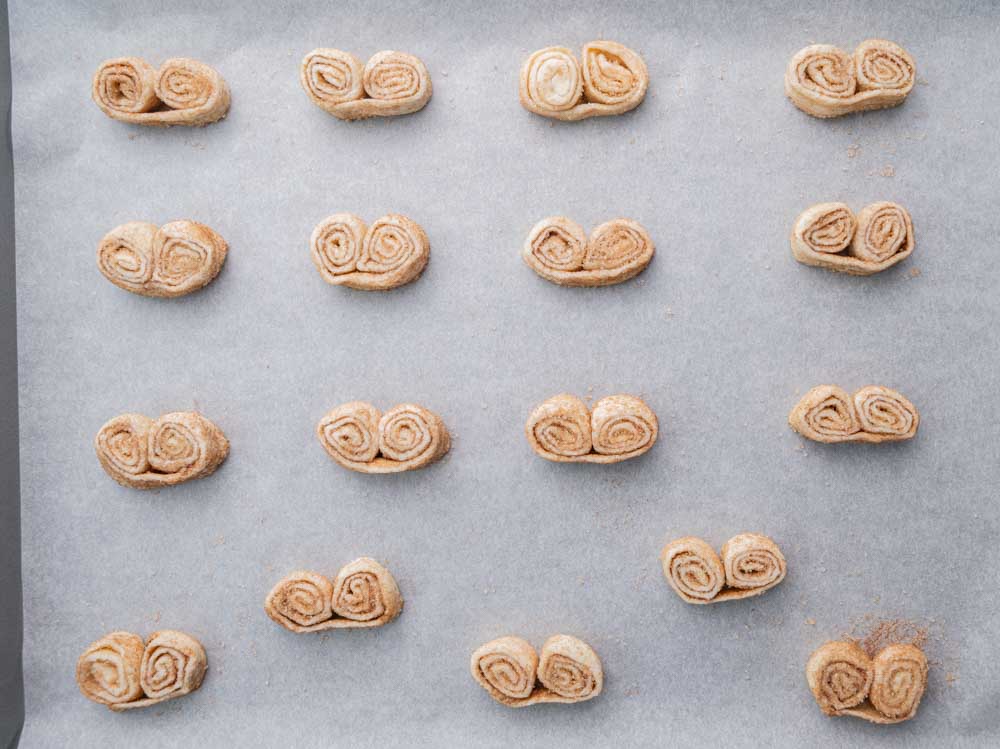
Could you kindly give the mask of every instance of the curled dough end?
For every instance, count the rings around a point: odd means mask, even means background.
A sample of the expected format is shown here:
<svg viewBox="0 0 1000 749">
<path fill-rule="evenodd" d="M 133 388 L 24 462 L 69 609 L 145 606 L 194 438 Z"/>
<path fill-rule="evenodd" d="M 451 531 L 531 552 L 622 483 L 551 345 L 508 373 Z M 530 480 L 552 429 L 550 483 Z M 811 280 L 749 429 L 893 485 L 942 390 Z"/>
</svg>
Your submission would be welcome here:
<svg viewBox="0 0 1000 749">
<path fill-rule="evenodd" d="M 786 70 L 784 81 L 786 94 L 796 107 L 813 116 L 821 118 L 835 117 L 855 112 L 895 106 L 903 102 L 912 89 L 915 79 L 915 65 L 908 53 L 898 45 L 884 40 L 869 40 L 860 44 L 852 56 L 832 45 L 811 45 L 801 50 L 792 57 Z"/>
<path fill-rule="evenodd" d="M 396 214 L 386 215 L 367 227 L 361 219 L 349 213 L 341 213 L 330 216 L 315 227 L 310 241 L 311 255 L 322 277 L 329 283 L 366 291 L 384 291 L 393 289 L 416 280 L 421 274 L 429 261 L 430 247 L 429 239 L 421 226 L 407 217 Z"/>
<path fill-rule="evenodd" d="M 551 636 L 545 643 L 541 650 L 538 669 L 538 681 L 555 696 L 566 702 L 577 702 L 589 700 L 599 695 L 603 687 L 603 671 L 601 661 L 593 649 L 586 643 L 575 637 L 563 634 Z"/>
<path fill-rule="evenodd" d="M 154 421 L 140 414 L 126 414 L 113 418 L 102 427 L 95 438 L 95 449 L 101 466 L 118 483 L 129 488 L 148 489 L 171 485 L 206 476 L 215 471 L 228 455 L 229 443 L 222 431 L 210 421 L 196 412 L 178 412 L 163 415 Z"/>
<path fill-rule="evenodd" d="M 530 643 L 520 637 L 506 636 L 497 639 L 483 645 L 474 651 L 471 657 L 470 670 L 475 680 L 497 701 L 509 706 L 516 707 L 526 705 L 535 687 L 538 663 L 538 655 Z"/>
<path fill-rule="evenodd" d="M 342 466 L 359 472 L 376 474 L 393 473 L 425 467 L 443 457 L 450 448 L 450 435 L 443 421 L 436 414 L 416 404 L 401 404 L 382 414 L 369 403 L 355 401 L 338 406 L 326 414 L 317 425 L 317 437 L 329 456 Z"/>
<path fill-rule="evenodd" d="M 76 671 L 76 680 L 81 692 L 90 700 L 109 706 L 134 701 L 141 695 L 140 674 L 144 645 L 141 638 L 129 632 L 112 632 L 89 646 L 79 658 Z"/>
<path fill-rule="evenodd" d="M 919 425 L 919 414 L 915 406 L 901 394 L 889 388 L 871 385 L 860 389 L 852 397 L 836 385 L 821 385 L 811 389 L 789 413 L 789 425 L 804 437 L 821 443 L 860 442 L 877 443 L 910 439 L 915 436 Z"/>
<path fill-rule="evenodd" d="M 695 537 L 683 537 L 667 544 L 661 552 L 660 558 L 664 575 L 672 588 L 685 602 L 697 604 L 711 603 L 721 592 L 726 580 L 726 574 L 721 560 L 713 548 L 703 540 Z"/>
<path fill-rule="evenodd" d="M 928 664 L 926 657 L 920 649 L 911 644 L 896 644 L 888 646 L 879 652 L 873 660 L 873 677 L 869 695 L 870 702 L 876 711 L 888 721 L 897 722 L 912 718 L 916 713 L 927 684 Z"/>
<path fill-rule="evenodd" d="M 561 394 L 548 399 L 534 409 L 527 420 L 525 431 L 530 447 L 541 457 L 556 462 L 615 463 L 639 456 L 649 450 L 656 441 L 658 434 L 658 422 L 653 410 L 639 398 L 625 394 L 606 397 L 596 402 L 591 411 L 581 399 L 569 394 Z"/>
<path fill-rule="evenodd" d="M 548 47 L 532 53 L 522 65 L 519 83 L 519 99 L 524 108 L 536 114 L 564 121 L 576 121 L 591 117 L 621 114 L 637 107 L 644 98 L 649 83 L 648 70 L 641 56 L 623 45 L 610 41 L 594 41 L 584 45 L 582 65 L 568 48 L 562 47 Z"/>
<path fill-rule="evenodd" d="M 191 58 L 173 58 L 165 61 L 157 71 L 140 58 L 126 57 L 108 60 L 101 64 L 93 78 L 92 95 L 95 102 L 105 114 L 114 119 L 134 124 L 156 126 L 170 126 L 175 125 L 200 126 L 212 123 L 224 117 L 230 107 L 230 92 L 224 79 L 212 68 Z"/>
<path fill-rule="evenodd" d="M 363 65 L 353 54 L 330 48 L 319 48 L 306 55 L 300 67 L 300 81 L 311 100 L 326 111 L 342 120 L 352 120 L 403 115 L 418 111 L 426 105 L 432 96 L 433 88 L 428 70 L 420 59 L 410 54 L 394 51 L 379 51 Z"/>
<path fill-rule="evenodd" d="M 97 251 L 98 266 L 102 274 L 116 286 L 143 296 L 172 298 L 185 295 L 204 287 L 218 275 L 226 259 L 228 247 L 224 239 L 210 228 L 200 223 L 188 220 L 180 220 L 167 223 L 160 227 L 146 222 L 132 222 L 116 227 L 102 238 Z"/>
<path fill-rule="evenodd" d="M 510 707 L 523 707 L 541 703 L 574 703 L 589 700 L 599 695 L 603 686 L 603 671 L 600 659 L 590 646 L 577 638 L 567 635 L 553 635 L 543 645 L 540 658 L 532 646 L 524 639 L 512 636 L 502 637 L 485 644 L 472 653 L 470 669 L 474 679 L 497 701 Z"/>
<path fill-rule="evenodd" d="M 727 586 L 732 590 L 722 594 L 731 593 L 733 598 L 741 598 L 762 593 L 780 583 L 786 575 L 786 560 L 777 545 L 769 537 L 752 533 L 741 533 L 728 540 L 721 550 L 721 556 L 725 572 Z"/>
<path fill-rule="evenodd" d="M 872 660 L 855 642 L 827 642 L 813 653 L 807 662 L 806 671 L 807 682 L 820 709 L 828 715 L 835 715 L 844 710 L 856 707 L 867 699 L 873 676 Z"/>
<path fill-rule="evenodd" d="M 855 441 L 860 427 L 853 401 L 844 390 L 834 385 L 821 385 L 813 388 L 799 401 L 789 414 L 789 423 L 793 430 L 811 440 L 828 443 Z"/>
<path fill-rule="evenodd" d="M 291 573 L 277 583 L 267 595 L 264 605 L 265 612 L 274 621 L 292 632 L 299 633 L 326 631 L 332 629 L 369 628 L 381 626 L 395 619 L 402 612 L 403 600 L 394 577 L 383 565 L 368 557 L 362 557 L 344 566 L 332 582 L 318 573 L 302 570 Z"/>
</svg>

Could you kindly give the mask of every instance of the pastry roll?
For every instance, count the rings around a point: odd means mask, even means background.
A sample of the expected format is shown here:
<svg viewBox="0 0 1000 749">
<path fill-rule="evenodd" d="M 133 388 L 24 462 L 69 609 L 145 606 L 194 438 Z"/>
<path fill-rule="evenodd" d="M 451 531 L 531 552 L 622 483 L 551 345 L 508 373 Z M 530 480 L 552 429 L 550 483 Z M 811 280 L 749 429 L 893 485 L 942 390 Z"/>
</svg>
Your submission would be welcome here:
<svg viewBox="0 0 1000 749">
<path fill-rule="evenodd" d="M 642 272 L 650 262 L 655 252 L 654 244 L 645 229 L 635 221 L 622 218 L 612 220 L 596 227 L 588 239 L 579 225 L 565 217 L 557 216 L 543 219 L 532 228 L 522 250 L 522 260 L 540 276 L 556 284 L 567 286 L 605 286 L 623 282 Z"/>
<path fill-rule="evenodd" d="M 217 121 L 227 114 L 230 104 L 230 92 L 224 79 L 212 68 L 191 58 L 173 58 L 165 61 L 157 71 L 139 57 L 124 57 L 104 61 L 93 77 L 92 95 L 95 102 L 109 117 L 133 124 L 167 127 L 174 125 L 201 126 Z"/>
<path fill-rule="evenodd" d="M 391 214 L 378 219 L 368 228 L 360 217 L 345 212 L 327 217 L 315 227 L 310 240 L 310 247 L 313 261 L 324 280 L 331 284 L 364 290 L 388 290 L 407 284 L 420 276 L 429 261 L 430 247 L 428 237 L 420 225 L 404 216 Z"/>
<path fill-rule="evenodd" d="M 419 405 L 401 404 L 382 414 L 372 404 L 356 401 L 343 404 L 329 411 L 317 424 L 317 436 L 324 449 L 333 460 L 346 468 L 359 472 L 376 474 L 393 473 L 425 467 L 441 458 L 450 448 L 450 434 L 440 417 Z"/>
<path fill-rule="evenodd" d="M 422 109 L 432 97 L 432 86 L 430 76 L 422 61 L 412 55 L 395 51 L 383 51 L 376 54 L 363 65 L 359 59 L 350 53 L 331 48 L 318 48 L 307 54 L 300 65 L 300 80 L 305 91 L 314 104 L 342 120 L 352 120 L 409 114 Z"/>
<path fill-rule="evenodd" d="M 786 560 L 777 545 L 768 537 L 751 533 L 742 533 L 733 537 L 723 546 L 720 557 L 708 543 L 696 537 L 684 537 L 671 542 L 664 547 L 660 556 L 663 573 L 672 588 L 686 603 L 703 604 L 746 598 L 759 595 L 779 584 L 786 576 Z"/>
<path fill-rule="evenodd" d="M 163 630 L 151 634 L 144 645 L 141 638 L 129 632 L 113 632 L 92 644 L 80 657 L 77 664 L 76 680 L 82 693 L 91 700 L 104 704 L 116 712 L 145 707 L 189 694 L 200 687 L 207 669 L 207 656 L 200 642 L 188 634 L 174 630 Z"/>
<path fill-rule="evenodd" d="M 916 435 L 919 424 L 919 414 L 915 406 L 901 394 L 894 390 L 879 386 L 866 386 L 851 396 L 835 385 L 821 385 L 811 389 L 790 412 L 788 420 L 792 429 L 811 440 L 824 443 L 853 442 L 867 442 L 876 443 L 909 439 Z"/>
<path fill-rule="evenodd" d="M 172 485 L 209 475 L 225 460 L 229 451 L 229 442 L 221 430 L 210 421 L 196 412 L 177 412 L 163 415 L 154 421 L 140 414 L 123 414 L 110 420 L 100 430 L 95 439 L 95 447 L 99 461 L 106 472 L 121 485 L 132 488 L 149 489 Z"/>
<path fill-rule="evenodd" d="M 928 662 L 923 652 L 916 645 L 901 643 L 886 646 L 871 659 L 856 642 L 827 642 L 811 655 L 806 667 L 807 682 L 822 712 L 832 716 L 850 716 L 881 724 L 899 723 L 914 717 L 927 684 Z"/>
<path fill-rule="evenodd" d="M 403 601 L 395 580 L 386 568 L 371 558 L 362 557 L 343 567 L 332 582 L 320 574 L 307 571 L 297 571 L 288 575 L 276 584 L 266 597 L 264 608 L 270 618 L 290 631 L 298 633 L 322 631 L 333 629 L 378 627 L 396 618 L 402 610 Z"/>
<path fill-rule="evenodd" d="M 600 694 L 603 686 L 603 673 L 600 659 L 591 647 L 578 638 L 561 634 L 550 637 L 543 646 L 540 659 L 530 643 L 520 637 L 508 636 L 499 638 L 483 645 L 472 654 L 470 668 L 473 677 L 495 700 L 510 707 L 522 707 L 546 702 L 571 703 L 586 701 Z"/>
<path fill-rule="evenodd" d="M 809 46 L 799 51 L 791 60 L 786 70 L 784 82 L 786 94 L 797 108 L 813 116 L 823 118 L 835 117 L 854 112 L 895 106 L 903 102 L 912 89 L 915 81 L 915 63 L 903 48 L 892 42 L 874 39 L 860 43 L 852 56 L 835 46 L 822 44 Z"/>
<path fill-rule="evenodd" d="M 915 246 L 911 216 L 901 205 L 888 202 L 880 202 L 865 206 L 856 219 L 845 203 L 821 203 L 810 207 L 797 218 L 790 239 L 793 255 L 800 263 L 855 275 L 870 275 L 886 269 L 909 257 Z"/>
<path fill-rule="evenodd" d="M 97 263 L 102 274 L 117 287 L 145 296 L 173 298 L 188 294 L 205 286 L 216 277 L 225 261 L 228 247 L 224 239 L 210 228 L 193 220 L 172 221 L 160 227 L 147 222 L 130 222 L 112 229 L 99 243 L 97 253 Z"/>
<path fill-rule="evenodd" d="M 658 421 L 655 414 L 641 399 L 628 395 L 608 396 L 596 402 L 591 411 L 578 397 L 568 394 L 561 394 L 548 399 L 533 410 L 528 419 L 525 430 L 529 445 L 541 457 L 556 462 L 616 463 L 638 456 L 649 450 L 656 441 L 658 434 Z"/>
<path fill-rule="evenodd" d="M 612 41 L 593 41 L 583 47 L 581 64 L 569 49 L 562 47 L 550 47 L 534 52 L 523 64 L 520 75 L 519 96 L 522 106 L 533 113 L 558 120 L 573 121 L 594 117 L 621 114 L 637 107 L 644 98 L 649 82 L 648 70 L 642 58 L 631 49 Z"/>
</svg>

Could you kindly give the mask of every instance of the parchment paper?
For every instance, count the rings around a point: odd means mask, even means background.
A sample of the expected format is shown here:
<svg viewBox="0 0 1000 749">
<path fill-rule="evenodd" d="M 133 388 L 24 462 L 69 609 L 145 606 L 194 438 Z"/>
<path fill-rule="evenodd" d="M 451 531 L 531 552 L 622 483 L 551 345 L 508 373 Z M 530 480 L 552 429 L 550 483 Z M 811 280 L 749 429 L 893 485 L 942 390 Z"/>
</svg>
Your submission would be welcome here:
<svg viewBox="0 0 1000 749">
<path fill-rule="evenodd" d="M 64 3 L 11 2 L 17 214 L 26 710 L 25 746 L 833 746 L 982 747 L 1000 742 L 997 641 L 998 323 L 996 43 L 1000 10 L 985 3 L 604 3 L 170 3 Z M 805 685 L 804 663 L 813 649 L 867 615 L 916 619 L 931 627 L 932 680 L 916 721 L 891 728 L 822 716 Z M 211 668 L 198 693 L 150 710 L 117 716 L 81 697 L 72 679 L 77 656 L 90 641 L 117 627 L 145 634 L 163 627 L 187 630 L 206 644 Z M 515 93 L 519 65 L 533 49 L 617 39 L 644 55 L 652 81 L 646 101 L 630 115 L 563 125 L 524 112 Z M 151 494 L 119 488 L 97 465 L 91 439 L 104 421 L 125 410 L 156 414 L 198 408 L 232 440 L 232 456 L 213 477 Z M 904 107 L 825 122 L 803 115 L 782 96 L 782 73 L 791 54 L 812 41 L 849 49 L 870 36 L 898 40 L 917 59 L 919 83 Z M 188 54 L 218 68 L 234 92 L 229 117 L 204 129 L 145 130 L 108 120 L 90 100 L 90 78 L 103 58 L 132 54 L 152 61 Z M 97 272 L 94 247 L 107 230 L 127 220 L 202 220 L 228 239 L 231 254 L 219 278 L 202 292 L 173 302 L 141 298 L 114 287 Z M 596 398 L 619 391 L 643 396 L 660 416 L 660 441 L 646 457 L 610 467 L 549 464 L 529 452 L 522 426 L 533 405 L 563 390 Z M 480 643 L 510 632 L 540 643 L 560 631 L 592 643 L 606 667 L 606 692 L 587 704 L 512 711 L 493 702 L 468 674 L 468 656 Z M 330 573 L 363 553 L 388 563 L 407 602 L 402 618 L 382 629 L 306 638 L 280 630 L 261 610 L 268 588 L 299 566 Z M 324 411 L 349 399 L 421 403 L 443 416 L 455 441 L 441 465 L 397 476 L 356 476 L 329 461 L 313 432 Z M 317 221 L 335 211 L 408 214 L 428 231 L 433 259 L 420 281 L 386 295 L 327 286 L 310 263 L 307 238 Z M 299 59 L 315 46 L 337 46 L 365 58 L 383 48 L 418 54 L 433 75 L 434 98 L 418 115 L 344 124 L 312 105 L 298 84 Z M 814 202 L 844 200 L 856 210 L 882 198 L 903 203 L 912 213 L 918 245 L 910 260 L 873 278 L 845 277 L 794 263 L 786 239 L 797 213 Z M 517 256 L 530 226 L 546 215 L 567 214 L 588 228 L 622 214 L 642 222 L 658 246 L 653 264 L 635 281 L 599 290 L 559 288 L 536 277 Z M 704 608 L 684 605 L 663 581 L 657 554 L 666 540 L 692 533 L 718 545 L 744 529 L 771 534 L 788 556 L 788 580 L 759 599 Z M 825 447 L 804 441 L 786 427 L 787 411 L 810 386 L 830 381 L 851 390 L 872 382 L 900 389 L 921 409 L 920 435 L 908 444 Z"/>
</svg>

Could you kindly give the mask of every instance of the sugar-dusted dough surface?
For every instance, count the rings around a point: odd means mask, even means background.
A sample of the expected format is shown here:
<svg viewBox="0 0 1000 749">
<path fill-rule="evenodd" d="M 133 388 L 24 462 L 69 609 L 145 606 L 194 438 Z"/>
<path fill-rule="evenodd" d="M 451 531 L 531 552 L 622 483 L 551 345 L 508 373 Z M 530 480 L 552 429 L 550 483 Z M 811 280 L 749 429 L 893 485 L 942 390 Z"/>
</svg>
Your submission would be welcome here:
<svg viewBox="0 0 1000 749">
<path fill-rule="evenodd" d="M 445 747 L 663 746 L 822 747 L 919 748 L 979 749 L 997 741 L 995 650 L 1000 628 L 988 571 L 999 566 L 995 409 L 1000 325 L 997 188 L 999 98 L 966 84 L 1000 69 L 995 41 L 1000 8 L 917 0 L 912 13 L 882 0 L 772 4 L 505 2 L 503 11 L 448 0 L 420 13 L 413 3 L 216 3 L 133 1 L 88 3 L 12 0 L 13 41 L 27 719 L 23 747 L 62 749 L 84 737 L 114 746 L 258 744 L 315 747 L 363 722 L 373 745 L 393 749 L 424 743 Z M 937 619 L 946 637 L 916 718 L 894 727 L 822 715 L 805 684 L 804 666 L 811 652 L 864 612 Z M 83 698 L 72 681 L 75 659 L 90 640 L 116 628 L 145 635 L 166 626 L 197 634 L 211 659 L 204 687 L 184 698 L 119 717 Z M 518 67 L 534 49 L 614 38 L 640 52 L 651 72 L 645 101 L 630 113 L 564 125 L 524 111 L 517 98 Z M 89 100 L 89 76 L 103 58 L 131 51 L 155 63 L 181 53 L 209 62 L 223 73 L 234 95 L 228 117 L 205 128 L 146 129 L 111 121 Z M 824 121 L 804 115 L 785 98 L 780 81 L 789 57 L 812 39 L 850 48 L 874 34 L 898 41 L 914 55 L 921 79 L 902 107 Z M 128 410 L 151 415 L 196 409 L 224 428 L 233 450 L 216 474 L 154 493 L 121 489 L 100 469 L 90 441 L 108 417 Z M 214 228 L 232 246 L 224 270 L 204 290 L 175 301 L 150 300 L 117 289 L 97 271 L 93 251 L 107 229 L 138 218 L 158 224 L 189 216 Z M 534 456 L 523 423 L 541 399 L 563 391 L 586 398 L 630 392 L 655 407 L 661 438 L 645 456 L 613 465 L 559 465 Z M 515 633 L 537 648 L 555 632 L 577 635 L 599 653 L 606 676 L 601 696 L 585 703 L 512 710 L 493 702 L 469 675 L 469 655 L 484 642 Z M 332 406 L 361 397 L 382 409 L 408 401 L 432 408 L 453 433 L 450 456 L 422 470 L 375 478 L 339 468 L 318 445 L 314 425 Z M 386 47 L 418 54 L 433 75 L 434 98 L 416 114 L 343 123 L 314 106 L 300 87 L 297 68 L 306 50 L 329 45 L 365 58 Z M 386 564 L 407 602 L 400 618 L 381 628 L 293 636 L 265 616 L 263 597 L 290 570 L 325 573 L 366 553 Z M 422 224 L 434 255 L 421 280 L 380 295 L 330 287 L 313 267 L 307 244 L 315 224 L 337 210 L 373 220 L 394 211 Z M 792 259 L 787 238 L 798 213 L 818 199 L 861 206 L 892 199 L 913 213 L 919 246 L 903 264 L 863 279 L 804 267 Z M 564 214 L 588 230 L 617 215 L 639 219 L 656 243 L 656 259 L 628 283 L 593 289 L 560 288 L 537 277 L 517 255 L 534 221 Z M 741 529 L 768 533 L 789 559 L 787 579 L 758 599 L 707 606 L 685 605 L 664 581 L 657 554 L 668 541 L 689 534 L 718 545 Z M 919 437 L 894 444 L 818 446 L 791 432 L 785 417 L 811 385 L 892 385 L 922 410 Z"/>
</svg>

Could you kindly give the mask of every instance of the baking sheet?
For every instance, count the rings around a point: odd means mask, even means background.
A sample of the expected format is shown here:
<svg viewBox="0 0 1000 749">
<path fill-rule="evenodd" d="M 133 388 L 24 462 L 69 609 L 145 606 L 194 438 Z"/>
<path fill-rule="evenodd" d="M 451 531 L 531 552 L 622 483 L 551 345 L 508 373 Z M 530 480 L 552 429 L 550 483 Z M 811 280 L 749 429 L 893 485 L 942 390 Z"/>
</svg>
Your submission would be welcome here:
<svg viewBox="0 0 1000 749">
<path fill-rule="evenodd" d="M 778 3 L 619 4 L 305 3 L 64 3 L 11 2 L 18 281 L 26 718 L 23 746 L 124 745 L 457 746 L 648 745 L 988 747 L 1000 739 L 996 604 L 998 436 L 997 98 L 987 92 L 1000 64 L 996 43 L 1000 10 L 986 3 Z M 806 687 L 802 669 L 811 650 L 866 615 L 917 619 L 933 629 L 931 681 L 917 720 L 890 729 L 821 715 Z M 200 692 L 136 714 L 115 715 L 83 699 L 72 681 L 75 659 L 88 642 L 116 627 L 145 634 L 164 626 L 192 632 L 206 645 L 211 668 Z M 565 125 L 527 114 L 516 101 L 517 69 L 533 49 L 614 38 L 641 52 L 650 68 L 650 94 L 632 115 Z M 117 487 L 98 466 L 90 442 L 103 421 L 123 411 L 159 412 L 198 408 L 232 440 L 232 456 L 212 478 L 146 494 Z M 104 57 L 190 55 L 218 68 L 234 92 L 229 117 L 204 129 L 149 130 L 109 121 L 90 100 L 90 76 Z M 824 122 L 804 116 L 781 95 L 786 60 L 811 41 L 851 47 L 869 36 L 896 39 L 917 59 L 919 84 L 902 108 Z M 228 239 L 231 253 L 219 278 L 200 293 L 173 302 L 135 297 L 104 281 L 93 262 L 99 237 L 125 220 L 202 220 Z M 562 390 L 597 397 L 620 391 L 642 395 L 660 416 L 660 441 L 647 456 L 612 467 L 552 465 L 531 454 L 521 429 L 533 405 Z M 557 631 L 584 637 L 604 660 L 606 692 L 589 704 L 511 711 L 491 701 L 467 673 L 470 651 L 492 637 L 515 632 L 538 644 Z M 329 573 L 363 553 L 387 562 L 407 602 L 402 618 L 381 630 L 294 637 L 262 613 L 263 595 L 284 573 L 303 566 Z M 385 407 L 412 400 L 440 413 L 455 437 L 450 456 L 429 469 L 395 476 L 356 476 L 329 461 L 312 431 L 329 407 L 358 397 Z M 298 60 L 314 46 L 338 46 L 365 58 L 382 48 L 411 51 L 428 64 L 436 93 L 420 114 L 387 120 L 343 124 L 312 105 L 298 85 Z M 422 223 L 432 242 L 432 261 L 420 281 L 386 295 L 328 287 L 310 265 L 307 237 L 318 220 L 339 210 L 373 218 L 398 211 Z M 810 203 L 843 199 L 855 209 L 882 198 L 903 203 L 913 215 L 918 248 L 907 262 L 873 278 L 847 278 L 794 263 L 786 239 L 796 215 Z M 635 281 L 603 289 L 563 289 L 540 280 L 517 257 L 530 226 L 546 215 L 567 214 L 588 228 L 620 214 L 640 220 L 658 245 L 654 263 Z M 787 581 L 760 599 L 712 607 L 687 607 L 666 587 L 656 557 L 666 540 L 692 533 L 717 544 L 745 529 L 773 535 L 790 561 Z M 825 447 L 800 440 L 784 423 L 789 409 L 811 385 L 889 384 L 913 399 L 923 416 L 919 437 L 907 444 Z"/>
</svg>

